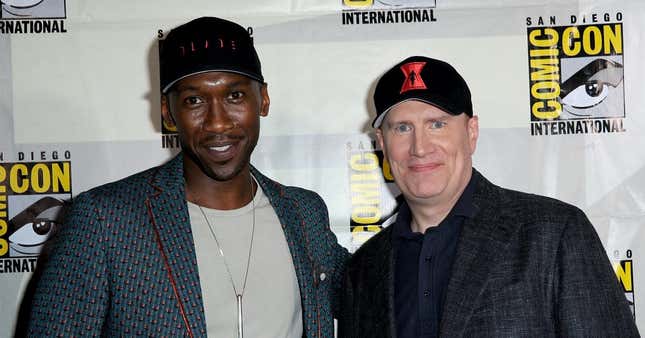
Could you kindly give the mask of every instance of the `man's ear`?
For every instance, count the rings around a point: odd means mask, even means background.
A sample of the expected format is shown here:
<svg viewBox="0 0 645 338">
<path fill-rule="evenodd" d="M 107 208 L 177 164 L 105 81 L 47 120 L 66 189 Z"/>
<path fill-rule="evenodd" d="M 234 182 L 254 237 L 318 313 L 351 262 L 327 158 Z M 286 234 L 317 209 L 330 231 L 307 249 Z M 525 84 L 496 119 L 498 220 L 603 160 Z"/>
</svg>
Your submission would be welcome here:
<svg viewBox="0 0 645 338">
<path fill-rule="evenodd" d="M 381 126 L 375 130 L 376 137 L 380 147 L 383 152 L 384 157 L 387 158 L 386 150 L 384 146 L 383 132 L 382 129 L 383 127 Z"/>
<path fill-rule="evenodd" d="M 169 130 L 176 131 L 176 125 L 174 117 L 173 117 L 169 107 L 170 103 L 169 104 L 169 99 L 167 95 L 162 95 L 161 98 L 161 110 L 163 122 L 165 127 Z"/>
<path fill-rule="evenodd" d="M 269 112 L 270 100 L 268 92 L 268 84 L 264 83 L 261 86 L 260 90 L 261 102 L 260 113 L 259 111 L 260 116 L 267 116 Z"/>
<path fill-rule="evenodd" d="M 479 134 L 479 131 L 478 116 L 473 116 L 467 121 L 468 137 L 471 154 L 472 155 L 475 151 Z"/>
</svg>

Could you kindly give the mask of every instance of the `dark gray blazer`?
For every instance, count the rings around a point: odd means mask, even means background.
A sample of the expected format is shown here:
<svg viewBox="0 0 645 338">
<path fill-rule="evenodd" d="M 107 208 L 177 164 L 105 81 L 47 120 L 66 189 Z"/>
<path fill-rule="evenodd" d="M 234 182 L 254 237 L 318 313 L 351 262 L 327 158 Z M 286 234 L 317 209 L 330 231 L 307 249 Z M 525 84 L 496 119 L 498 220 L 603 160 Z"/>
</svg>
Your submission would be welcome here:
<svg viewBox="0 0 645 338">
<path fill-rule="evenodd" d="M 610 265 L 604 249 L 593 227 L 582 211 L 575 207 L 554 199 L 504 189 L 494 185 L 473 169 L 473 178 L 477 180 L 473 200 L 476 211 L 475 217 L 464 222 L 450 279 L 440 327 L 440 337 L 639 337 L 638 333 L 624 294 Z M 391 226 L 374 236 L 355 253 L 348 265 L 345 279 L 343 316 L 340 321 L 340 337 L 396 337 L 393 308 L 394 259 L 391 242 Z"/>
</svg>

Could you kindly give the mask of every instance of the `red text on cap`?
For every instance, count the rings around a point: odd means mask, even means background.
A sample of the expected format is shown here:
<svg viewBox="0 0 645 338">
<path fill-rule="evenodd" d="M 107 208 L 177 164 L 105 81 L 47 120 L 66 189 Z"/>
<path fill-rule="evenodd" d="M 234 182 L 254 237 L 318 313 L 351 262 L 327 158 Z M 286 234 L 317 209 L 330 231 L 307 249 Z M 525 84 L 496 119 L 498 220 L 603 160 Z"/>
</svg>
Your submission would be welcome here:
<svg viewBox="0 0 645 338">
<path fill-rule="evenodd" d="M 207 39 L 203 41 L 190 41 L 184 45 L 179 45 L 179 50 L 180 56 L 185 56 L 189 53 L 194 53 L 201 49 L 209 49 L 209 40 Z M 226 40 L 222 38 L 215 39 L 215 48 L 223 49 L 228 48 L 235 52 L 236 49 L 236 44 L 237 44 L 236 40 Z"/>
</svg>

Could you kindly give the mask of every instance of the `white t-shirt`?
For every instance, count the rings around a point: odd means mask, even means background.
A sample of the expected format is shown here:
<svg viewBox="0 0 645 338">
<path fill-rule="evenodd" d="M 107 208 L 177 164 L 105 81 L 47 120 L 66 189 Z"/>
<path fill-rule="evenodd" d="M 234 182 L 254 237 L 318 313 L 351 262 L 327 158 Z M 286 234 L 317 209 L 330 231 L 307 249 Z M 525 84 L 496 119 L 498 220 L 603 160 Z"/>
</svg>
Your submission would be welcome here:
<svg viewBox="0 0 645 338">
<path fill-rule="evenodd" d="M 247 280 L 242 302 L 243 306 L 244 337 L 303 337 L 302 311 L 299 287 L 288 245 L 278 218 L 268 199 L 259 186 L 252 202 L 235 210 L 219 210 L 202 208 L 221 246 L 238 293 L 242 292 L 253 223 L 255 216 L 255 231 Z M 188 207 L 194 239 L 208 333 L 209 337 L 237 337 L 237 303 L 229 275 L 212 233 L 199 206 L 188 201 Z"/>
</svg>

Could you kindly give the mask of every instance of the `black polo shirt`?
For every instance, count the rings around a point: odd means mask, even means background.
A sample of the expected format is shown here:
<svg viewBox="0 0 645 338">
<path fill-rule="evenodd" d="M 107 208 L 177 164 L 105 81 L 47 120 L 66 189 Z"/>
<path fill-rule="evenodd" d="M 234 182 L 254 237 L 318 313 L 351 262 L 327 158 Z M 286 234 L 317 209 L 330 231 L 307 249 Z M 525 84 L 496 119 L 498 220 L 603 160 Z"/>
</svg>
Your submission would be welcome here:
<svg viewBox="0 0 645 338">
<path fill-rule="evenodd" d="M 459 236 L 464 219 L 474 217 L 474 209 L 472 201 L 475 177 L 471 177 L 470 181 L 460 197 L 447 216 L 438 226 L 429 228 L 423 234 L 411 231 L 410 225 L 412 217 L 409 207 L 405 201 L 400 205 L 396 221 L 393 225 L 392 241 L 395 257 L 394 298 L 397 338 L 437 337 L 452 264 L 456 251 Z"/>
</svg>

